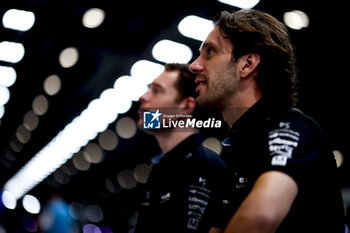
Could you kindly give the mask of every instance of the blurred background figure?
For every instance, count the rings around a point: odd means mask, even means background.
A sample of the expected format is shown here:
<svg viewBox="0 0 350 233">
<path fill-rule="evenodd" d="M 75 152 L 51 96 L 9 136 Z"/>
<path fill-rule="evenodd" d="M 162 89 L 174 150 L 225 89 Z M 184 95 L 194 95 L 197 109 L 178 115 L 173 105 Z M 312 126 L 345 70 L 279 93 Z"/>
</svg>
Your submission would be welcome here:
<svg viewBox="0 0 350 233">
<path fill-rule="evenodd" d="M 78 233 L 79 231 L 77 225 L 75 221 L 72 217 L 69 212 L 69 206 L 67 202 L 58 194 L 54 193 L 43 210 L 39 217 L 39 227 L 42 233 Z"/>
</svg>

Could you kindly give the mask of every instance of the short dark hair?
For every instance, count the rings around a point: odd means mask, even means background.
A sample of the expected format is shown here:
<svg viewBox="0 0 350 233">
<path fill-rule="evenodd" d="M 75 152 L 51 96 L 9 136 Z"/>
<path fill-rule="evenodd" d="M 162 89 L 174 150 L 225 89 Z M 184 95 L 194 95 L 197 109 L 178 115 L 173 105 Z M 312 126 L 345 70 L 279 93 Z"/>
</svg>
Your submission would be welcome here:
<svg viewBox="0 0 350 233">
<path fill-rule="evenodd" d="M 165 65 L 165 71 L 178 71 L 178 78 L 176 82 L 175 83 L 175 87 L 178 91 L 178 96 L 177 101 L 179 101 L 187 97 L 192 97 L 196 98 L 196 94 L 195 87 L 196 89 L 195 80 L 196 75 L 189 70 L 189 64 L 175 63 L 169 63 Z"/>
<path fill-rule="evenodd" d="M 214 25 L 218 27 L 222 36 L 230 39 L 233 45 L 233 52 L 232 56 L 235 61 L 240 57 L 249 53 L 256 53 L 260 55 L 260 63 L 258 66 L 258 72 L 257 82 L 263 93 L 263 97 L 269 101 L 281 105 L 294 106 L 297 102 L 295 57 L 294 52 L 287 29 L 284 25 L 271 15 L 257 10 L 250 9 L 248 10 L 241 10 L 231 13 L 224 11 L 220 12 L 214 19 Z"/>
</svg>

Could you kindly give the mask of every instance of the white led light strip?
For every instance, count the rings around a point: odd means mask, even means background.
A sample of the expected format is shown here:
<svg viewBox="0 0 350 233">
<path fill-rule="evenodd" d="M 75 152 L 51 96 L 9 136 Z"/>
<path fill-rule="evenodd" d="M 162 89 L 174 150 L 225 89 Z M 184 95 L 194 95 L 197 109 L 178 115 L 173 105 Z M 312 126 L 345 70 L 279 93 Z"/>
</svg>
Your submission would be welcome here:
<svg viewBox="0 0 350 233">
<path fill-rule="evenodd" d="M 147 85 L 151 80 L 150 78 L 144 79 L 140 77 L 122 76 L 115 81 L 114 87 L 106 90 L 101 93 L 100 97 L 92 101 L 84 111 L 70 123 L 22 168 L 4 185 L 4 192 L 8 196 L 12 196 L 15 202 L 63 164 L 91 140 L 95 138 L 99 132 L 103 132 L 107 128 L 110 123 L 114 122 L 119 114 L 127 112 L 130 108 L 133 100 L 138 100 L 138 97 L 144 93 L 147 89 Z M 139 74 L 141 68 L 145 78 L 152 76 L 157 77 L 163 70 L 163 66 L 159 64 L 143 60 L 135 63 L 130 73 Z M 16 204 L 11 206 L 15 208 Z"/>
</svg>

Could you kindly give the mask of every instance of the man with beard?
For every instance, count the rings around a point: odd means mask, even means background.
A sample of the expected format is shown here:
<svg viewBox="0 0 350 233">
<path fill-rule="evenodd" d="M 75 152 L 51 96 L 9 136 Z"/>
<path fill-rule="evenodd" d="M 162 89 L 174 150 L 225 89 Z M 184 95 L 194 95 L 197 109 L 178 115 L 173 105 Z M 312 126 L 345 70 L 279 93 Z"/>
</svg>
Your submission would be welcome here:
<svg viewBox="0 0 350 233">
<path fill-rule="evenodd" d="M 190 66 L 190 70 L 197 75 L 196 80 L 197 101 L 201 107 L 219 108 L 225 121 L 229 126 L 228 136 L 222 143 L 224 147 L 222 157 L 229 167 L 230 173 L 228 187 L 232 187 L 230 201 L 231 213 L 218 213 L 218 221 L 229 218 L 227 225 L 221 223 L 225 233 L 242 233 L 261 232 L 295 233 L 326 232 L 339 233 L 344 232 L 344 215 L 342 198 L 338 183 L 336 162 L 325 135 L 316 122 L 298 110 L 294 109 L 296 102 L 296 74 L 293 48 L 287 31 L 283 24 L 269 14 L 255 10 L 241 10 L 233 13 L 221 12 L 214 20 L 214 28 L 200 47 L 200 55 Z"/>
</svg>

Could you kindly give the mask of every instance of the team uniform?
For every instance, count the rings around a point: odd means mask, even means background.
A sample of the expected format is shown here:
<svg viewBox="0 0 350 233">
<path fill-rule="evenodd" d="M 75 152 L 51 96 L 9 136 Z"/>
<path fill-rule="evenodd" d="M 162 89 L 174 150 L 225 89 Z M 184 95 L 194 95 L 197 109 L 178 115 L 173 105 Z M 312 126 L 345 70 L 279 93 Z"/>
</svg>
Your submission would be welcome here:
<svg viewBox="0 0 350 233">
<path fill-rule="evenodd" d="M 201 145 L 201 140 L 200 135 L 196 134 L 189 137 L 161 158 L 158 164 L 154 164 L 147 183 L 147 187 L 146 196 L 139 213 L 138 222 L 134 233 L 180 233 L 191 233 L 208 232 L 212 225 L 211 218 L 212 213 L 211 209 L 216 207 L 214 203 L 217 190 L 224 179 L 222 172 L 226 165 L 217 154 Z"/>
<path fill-rule="evenodd" d="M 261 99 L 246 112 L 232 127 L 229 131 L 229 137 L 222 142 L 223 152 L 221 156 L 229 167 L 231 183 L 226 185 L 231 187 L 229 200 L 223 208 L 230 209 L 226 214 L 218 215 L 217 221 L 228 220 L 234 213 L 249 193 L 258 177 L 263 173 L 269 171 L 280 171 L 287 174 L 294 179 L 298 187 L 298 193 L 289 213 L 278 229 L 278 233 L 304 233 L 322 232 L 337 233 L 344 232 L 344 216 L 343 203 L 338 182 L 336 162 L 325 135 L 318 125 L 306 115 L 297 110 L 290 109 L 274 108 L 270 106 Z"/>
</svg>

